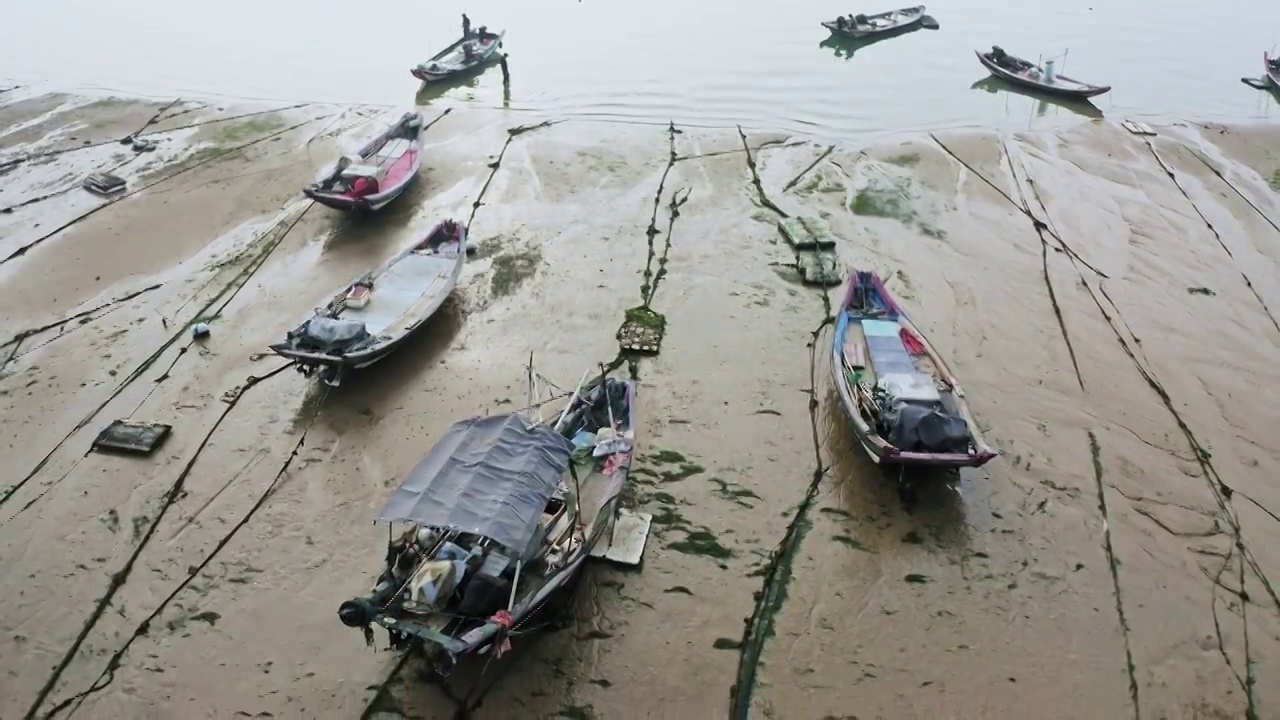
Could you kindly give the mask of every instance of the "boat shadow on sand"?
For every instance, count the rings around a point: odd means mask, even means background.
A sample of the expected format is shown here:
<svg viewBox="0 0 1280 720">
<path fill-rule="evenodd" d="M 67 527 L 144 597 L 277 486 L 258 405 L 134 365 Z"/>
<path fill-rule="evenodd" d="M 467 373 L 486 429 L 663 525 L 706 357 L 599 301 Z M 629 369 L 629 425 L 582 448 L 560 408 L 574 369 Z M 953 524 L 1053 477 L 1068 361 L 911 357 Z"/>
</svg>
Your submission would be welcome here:
<svg viewBox="0 0 1280 720">
<path fill-rule="evenodd" d="M 1035 110 L 1037 116 L 1044 116 L 1049 106 L 1056 106 L 1090 119 L 1103 119 L 1103 111 L 1088 100 L 1075 100 L 1039 92 L 1019 86 L 994 76 L 987 76 L 972 84 L 970 89 L 983 91 L 993 94 L 1005 93 L 1025 97 L 1036 101 Z"/>
<path fill-rule="evenodd" d="M 823 446 L 825 460 L 831 464 L 828 474 L 837 487 L 839 511 L 859 520 L 874 518 L 890 518 L 902 511 L 911 518 L 907 522 L 914 528 L 924 528 L 944 545 L 966 546 L 968 542 L 964 495 L 961 491 L 962 484 L 976 482 L 988 475 L 981 469 L 966 469 L 959 471 L 925 467 L 905 468 L 881 466 L 871 462 L 858 440 L 853 424 L 845 414 L 838 392 L 830 386 L 822 402 L 819 431 L 826 440 Z M 910 498 L 904 498 L 901 489 L 905 480 L 914 488 Z"/>
<path fill-rule="evenodd" d="M 819 47 L 831 49 L 838 58 L 851 60 L 857 51 L 888 40 L 901 37 L 925 30 L 938 30 L 939 26 L 936 20 L 926 15 L 922 21 L 897 29 L 862 38 L 853 38 L 832 34 L 819 43 Z"/>
</svg>

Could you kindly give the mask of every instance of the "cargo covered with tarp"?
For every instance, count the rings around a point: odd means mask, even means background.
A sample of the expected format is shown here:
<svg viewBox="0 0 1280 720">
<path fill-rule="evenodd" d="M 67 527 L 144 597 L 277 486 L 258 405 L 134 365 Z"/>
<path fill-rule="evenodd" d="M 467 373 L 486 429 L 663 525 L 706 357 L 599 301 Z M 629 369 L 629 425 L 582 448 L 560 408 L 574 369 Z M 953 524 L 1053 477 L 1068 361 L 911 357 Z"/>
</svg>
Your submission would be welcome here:
<svg viewBox="0 0 1280 720">
<path fill-rule="evenodd" d="M 519 415 L 509 414 L 464 420 L 454 424 L 392 494 L 379 516 L 382 521 L 407 522 L 483 536 L 513 550 L 526 548 L 549 501 L 557 489 L 570 461 L 573 444 L 554 430 L 543 426 L 529 427 Z"/>
</svg>

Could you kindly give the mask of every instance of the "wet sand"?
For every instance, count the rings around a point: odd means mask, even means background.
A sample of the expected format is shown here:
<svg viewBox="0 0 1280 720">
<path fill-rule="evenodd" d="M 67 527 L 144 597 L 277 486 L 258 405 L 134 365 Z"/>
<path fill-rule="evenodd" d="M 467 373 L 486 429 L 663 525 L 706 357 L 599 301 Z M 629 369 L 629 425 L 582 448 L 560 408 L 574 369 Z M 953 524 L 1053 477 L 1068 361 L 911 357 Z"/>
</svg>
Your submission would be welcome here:
<svg viewBox="0 0 1280 720">
<path fill-rule="evenodd" d="M 0 280 L 6 292 L 0 389 L 6 474 L 0 510 L 4 589 L 1 717 L 166 717 L 456 717 L 463 708 L 476 717 L 1004 717 L 1034 706 L 1048 717 L 1269 717 L 1280 702 L 1280 601 L 1268 579 L 1280 575 L 1277 384 L 1280 130 L 1259 126 L 1173 125 L 1144 140 L 1107 121 L 1027 134 L 937 133 L 866 148 L 828 147 L 773 134 L 564 121 L 513 134 L 542 120 L 525 113 L 428 109 L 427 158 L 418 185 L 376 217 L 353 221 L 302 200 L 298 190 L 375 109 L 309 105 L 286 109 L 22 96 L 1 96 L 0 185 Z M 434 687 L 336 621 L 338 603 L 366 590 L 381 559 L 386 530 L 370 523 L 391 487 L 453 420 L 523 405 L 523 365 L 532 350 L 539 371 L 566 384 L 618 353 L 614 335 L 626 308 L 639 304 L 646 264 L 655 275 L 652 306 L 668 318 L 661 354 L 638 363 L 642 425 L 635 502 L 656 517 L 642 572 L 593 568 L 563 629 L 517 640 L 512 656 Z M 772 211 L 827 216 L 844 266 L 877 269 L 962 379 L 975 414 L 1003 456 L 952 489 L 930 485 L 910 512 L 852 441 L 829 378 L 827 317 L 840 296 L 800 285 Z M 352 277 L 386 259 L 442 214 L 470 220 L 476 251 L 451 302 L 407 348 L 329 393 L 260 352 Z M 86 453 L 96 432 L 115 418 L 172 423 L 174 435 L 150 460 Z M 107 205 L 76 187 L 84 173 L 120 166 L 131 194 Z M 118 139 L 141 130 L 159 148 L 137 156 Z M 194 343 L 187 327 L 208 318 L 213 337 Z"/>
</svg>

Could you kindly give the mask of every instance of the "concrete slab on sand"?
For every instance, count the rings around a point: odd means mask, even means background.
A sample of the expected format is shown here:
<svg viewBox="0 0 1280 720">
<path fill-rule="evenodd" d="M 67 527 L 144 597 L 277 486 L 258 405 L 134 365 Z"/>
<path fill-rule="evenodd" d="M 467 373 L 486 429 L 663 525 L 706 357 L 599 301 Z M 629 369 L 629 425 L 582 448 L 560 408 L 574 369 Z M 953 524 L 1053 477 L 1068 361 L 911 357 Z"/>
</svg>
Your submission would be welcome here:
<svg viewBox="0 0 1280 720">
<path fill-rule="evenodd" d="M 1280 674 L 1280 488 L 1280 411 L 1266 394 L 1280 383 L 1280 197 L 1280 129 L 1178 124 L 1141 137 L 1105 121 L 1037 134 L 939 133 L 859 150 L 730 131 L 560 122 L 513 134 L 538 122 L 483 110 L 432 111 L 421 181 L 381 214 L 356 220 L 307 204 L 298 192 L 369 112 L 329 106 L 241 107 L 39 96 L 0 98 L 0 277 L 9 311 L 0 318 L 0 442 L 6 458 L 0 501 L 4 634 L 20 651 L 0 655 L 0 717 L 32 716 L 78 704 L 94 716 L 454 716 L 459 702 L 479 717 L 745 717 L 1005 717 L 1035 706 L 1047 717 L 1266 717 L 1280 708 L 1276 684 L 1252 681 Z M 516 652 L 487 668 L 460 668 L 446 694 L 336 622 L 338 603 L 368 588 L 386 533 L 369 522 L 393 483 L 455 419 L 520 404 L 524 360 L 563 383 L 618 352 L 614 335 L 627 309 L 647 304 L 667 320 L 660 354 L 637 361 L 642 421 L 631 506 L 653 518 L 642 572 L 593 567 L 564 630 L 516 638 Z M 826 318 L 839 295 L 799 284 L 797 252 L 778 235 L 779 215 L 822 217 L 831 228 L 840 269 L 876 269 L 964 380 L 975 413 L 1003 456 L 953 490 L 931 486 L 911 514 L 853 444 L 828 379 Z M 391 256 L 442 214 L 469 221 L 477 250 L 447 308 L 404 350 L 328 394 L 257 354 L 353 276 Z M 86 454 L 95 433 L 111 419 L 139 417 L 173 425 L 171 438 L 152 459 Z M 129 173 L 126 197 L 107 203 L 75 187 L 86 172 Z M 141 131 L 159 147 L 137 156 L 118 139 Z M 186 328 L 199 317 L 212 325 L 213 337 L 195 346 Z"/>
</svg>

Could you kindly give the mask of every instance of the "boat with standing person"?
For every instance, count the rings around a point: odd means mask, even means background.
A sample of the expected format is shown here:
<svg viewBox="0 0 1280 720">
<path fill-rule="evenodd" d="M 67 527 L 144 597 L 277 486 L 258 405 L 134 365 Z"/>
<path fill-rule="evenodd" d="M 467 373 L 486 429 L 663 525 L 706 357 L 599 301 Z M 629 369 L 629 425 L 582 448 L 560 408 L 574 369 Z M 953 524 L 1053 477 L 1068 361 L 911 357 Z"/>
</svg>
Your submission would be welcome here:
<svg viewBox="0 0 1280 720">
<path fill-rule="evenodd" d="M 457 284 L 466 256 L 466 228 L 455 220 L 444 220 L 433 225 L 423 239 L 374 270 L 355 279 L 310 318 L 288 332 L 285 341 L 270 346 L 270 351 L 297 363 L 297 369 L 307 376 L 318 371 L 328 385 L 337 387 L 348 370 L 364 368 L 382 359 L 399 347 L 434 315 Z"/>
<path fill-rule="evenodd" d="M 948 468 L 979 467 L 998 455 L 985 441 L 965 401 L 965 394 L 949 367 L 891 296 L 878 275 L 869 271 L 854 271 L 838 313 L 832 347 L 832 371 L 841 402 L 865 451 L 876 464 L 902 466 L 915 465 Z"/>
<path fill-rule="evenodd" d="M 1108 92 L 1112 87 L 1086 83 L 1057 73 L 1057 65 L 1054 59 L 1045 60 L 1043 66 L 1032 63 L 1022 58 L 1009 54 L 999 46 L 993 46 L 990 52 L 975 51 L 980 63 L 994 75 L 1009 82 L 1025 87 L 1052 94 L 1079 99 L 1086 99 Z"/>
<path fill-rule="evenodd" d="M 411 69 L 411 75 L 425 83 L 430 83 L 444 81 L 485 67 L 502 45 L 505 32 L 492 33 L 482 25 L 473 32 L 467 34 L 427 60 Z"/>
<path fill-rule="evenodd" d="M 841 16 L 829 21 L 822 21 L 822 25 L 834 34 L 850 38 L 861 38 L 903 30 L 920 22 L 925 16 L 926 9 L 924 5 L 907 7 L 870 15 L 861 14 Z"/>
<path fill-rule="evenodd" d="M 423 116 L 417 112 L 406 112 L 394 125 L 368 142 L 352 156 L 343 156 L 317 180 L 303 190 L 308 198 L 330 208 L 347 211 L 359 209 L 379 210 L 401 195 L 416 177 L 422 163 L 422 146 L 425 127 Z"/>
<path fill-rule="evenodd" d="M 635 382 L 609 377 L 603 367 L 587 385 L 588 369 L 558 416 L 543 420 L 540 383 L 556 389 L 533 371 L 529 366 L 530 406 L 520 411 L 463 420 L 452 425 L 389 497 L 378 519 L 389 524 L 384 566 L 369 594 L 342 603 L 337 615 L 345 626 L 361 629 L 371 645 L 374 624 L 386 629 L 393 649 L 422 651 L 432 671 L 447 676 L 459 659 L 476 654 L 504 655 L 514 638 L 534 630 L 528 623 L 547 603 L 566 597 L 590 557 L 603 557 L 630 565 L 639 564 L 651 518 L 618 510 L 622 491 L 628 482 L 637 426 Z M 399 533 L 392 530 L 395 523 L 406 524 Z M 611 556 L 615 545 L 622 547 L 621 555 Z"/>
</svg>

